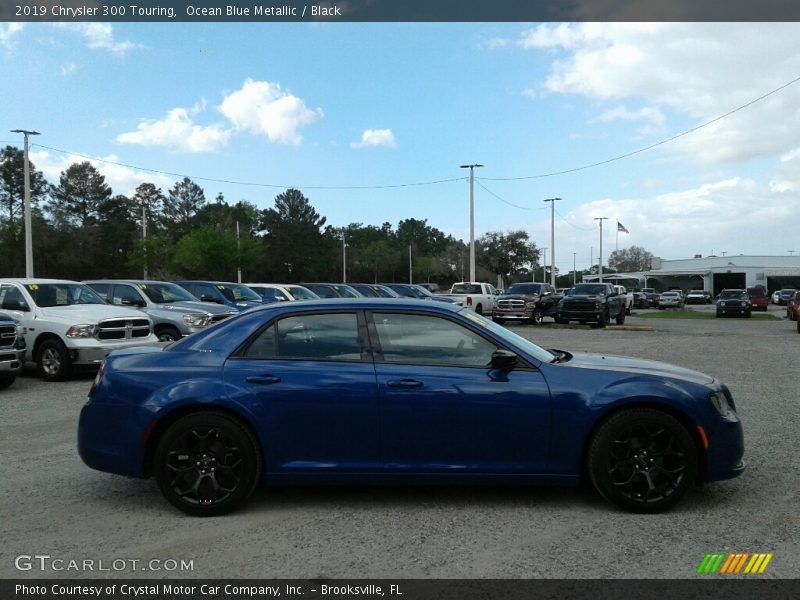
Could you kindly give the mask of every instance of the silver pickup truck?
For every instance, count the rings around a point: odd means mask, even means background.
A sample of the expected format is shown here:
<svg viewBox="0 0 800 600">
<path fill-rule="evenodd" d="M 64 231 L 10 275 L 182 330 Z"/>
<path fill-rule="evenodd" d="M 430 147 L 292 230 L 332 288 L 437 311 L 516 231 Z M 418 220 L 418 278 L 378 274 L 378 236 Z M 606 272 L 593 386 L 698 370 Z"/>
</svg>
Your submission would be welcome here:
<svg viewBox="0 0 800 600">
<path fill-rule="evenodd" d="M 0 314 L 0 390 L 7 388 L 13 383 L 22 368 L 25 352 L 25 342 L 22 333 L 22 327 L 13 319 L 1 313 Z"/>
<path fill-rule="evenodd" d="M 77 282 L 51 279 L 0 279 L 0 310 L 18 321 L 22 326 L 26 347 L 25 361 L 37 365 L 40 375 L 47 381 L 58 381 L 67 378 L 76 365 L 99 365 L 108 354 L 117 349 L 135 346 L 158 345 L 158 340 L 153 333 L 152 323 L 148 316 L 133 309 L 107 305 L 91 288 Z"/>
</svg>

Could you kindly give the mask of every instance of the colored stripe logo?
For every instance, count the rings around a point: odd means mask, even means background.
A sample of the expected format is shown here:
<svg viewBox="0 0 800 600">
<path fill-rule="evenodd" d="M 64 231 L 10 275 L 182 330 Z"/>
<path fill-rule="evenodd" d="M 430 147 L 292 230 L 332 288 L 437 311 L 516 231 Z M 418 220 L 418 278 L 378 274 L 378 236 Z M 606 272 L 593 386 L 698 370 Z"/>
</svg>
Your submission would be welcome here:
<svg viewBox="0 0 800 600">
<path fill-rule="evenodd" d="M 738 552 L 736 553 L 714 553 L 706 554 L 697 569 L 697 574 L 763 574 L 774 555 L 773 553 L 758 553 Z"/>
</svg>

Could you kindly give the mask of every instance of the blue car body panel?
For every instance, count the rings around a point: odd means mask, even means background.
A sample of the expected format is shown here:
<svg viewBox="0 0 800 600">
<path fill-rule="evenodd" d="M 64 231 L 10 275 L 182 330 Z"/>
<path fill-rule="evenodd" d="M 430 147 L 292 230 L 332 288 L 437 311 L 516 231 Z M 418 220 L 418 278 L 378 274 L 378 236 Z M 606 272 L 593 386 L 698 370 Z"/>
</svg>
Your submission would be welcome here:
<svg viewBox="0 0 800 600">
<path fill-rule="evenodd" d="M 397 483 L 416 481 L 432 483 L 524 481 L 536 483 L 577 484 L 589 436 L 603 416 L 628 406 L 658 406 L 678 416 L 696 438 L 699 425 L 708 437 L 710 447 L 702 453 L 705 481 L 732 478 L 742 471 L 743 442 L 741 425 L 735 413 L 723 418 L 708 399 L 712 391 L 726 389 L 710 376 L 658 362 L 579 354 L 564 362 L 542 362 L 537 356 L 449 305 L 405 300 L 360 298 L 271 304 L 239 315 L 165 348 L 139 348 L 115 352 L 106 359 L 104 374 L 81 414 L 78 439 L 79 453 L 87 465 L 97 469 L 136 477 L 149 476 L 148 447 L 161 424 L 175 415 L 206 406 L 236 415 L 251 427 L 261 445 L 267 483 Z M 514 370 L 388 363 L 375 360 L 367 347 L 360 360 L 336 361 L 241 358 L 237 352 L 244 342 L 278 317 L 303 313 L 357 312 L 365 316 L 375 310 L 434 315 L 452 320 L 518 355 L 519 361 Z M 396 386 L 398 381 L 413 381 L 422 385 Z"/>
</svg>

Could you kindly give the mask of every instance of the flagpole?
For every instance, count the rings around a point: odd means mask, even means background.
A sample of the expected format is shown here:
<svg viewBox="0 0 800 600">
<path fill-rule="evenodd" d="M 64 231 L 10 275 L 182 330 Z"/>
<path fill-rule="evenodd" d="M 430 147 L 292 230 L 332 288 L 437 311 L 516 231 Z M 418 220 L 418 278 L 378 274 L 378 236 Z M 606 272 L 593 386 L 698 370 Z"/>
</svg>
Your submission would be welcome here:
<svg viewBox="0 0 800 600">
<path fill-rule="evenodd" d="M 615 242 L 615 251 L 618 252 L 618 245 L 619 225 L 619 221 L 617 221 L 616 235 Z"/>
</svg>

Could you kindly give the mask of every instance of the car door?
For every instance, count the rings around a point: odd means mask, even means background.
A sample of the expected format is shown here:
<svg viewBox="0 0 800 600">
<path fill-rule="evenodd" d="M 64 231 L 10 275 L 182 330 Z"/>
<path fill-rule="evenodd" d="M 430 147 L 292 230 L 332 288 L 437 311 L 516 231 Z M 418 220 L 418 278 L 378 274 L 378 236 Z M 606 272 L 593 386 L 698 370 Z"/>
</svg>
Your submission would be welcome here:
<svg viewBox="0 0 800 600">
<path fill-rule="evenodd" d="M 267 326 L 244 348 L 225 364 L 225 381 L 234 388 L 247 391 L 258 399 L 253 405 L 266 445 L 267 473 L 352 472 L 374 472 L 380 469 L 378 431 L 377 385 L 363 315 L 355 310 L 313 313 L 296 313 L 280 317 Z"/>
<path fill-rule="evenodd" d="M 530 365 L 520 363 L 508 372 L 489 367 L 492 354 L 499 346 L 490 339 L 462 323 L 444 316 L 375 311 L 368 315 L 378 386 L 383 459 L 387 470 L 426 473 L 542 473 L 546 470 L 551 403 L 549 389 L 540 372 Z"/>
</svg>

